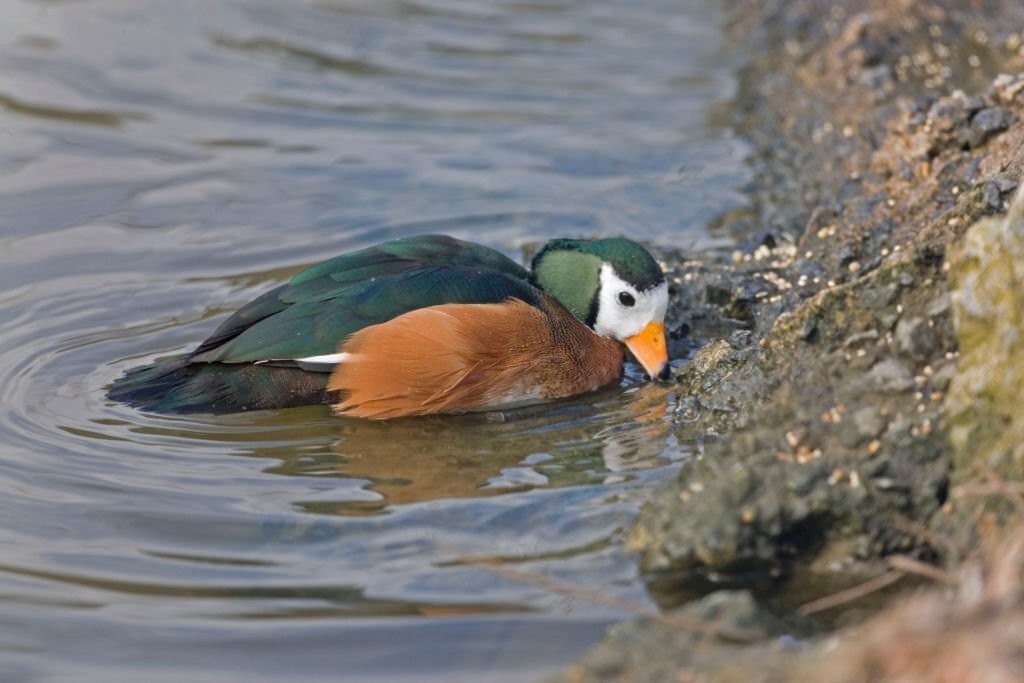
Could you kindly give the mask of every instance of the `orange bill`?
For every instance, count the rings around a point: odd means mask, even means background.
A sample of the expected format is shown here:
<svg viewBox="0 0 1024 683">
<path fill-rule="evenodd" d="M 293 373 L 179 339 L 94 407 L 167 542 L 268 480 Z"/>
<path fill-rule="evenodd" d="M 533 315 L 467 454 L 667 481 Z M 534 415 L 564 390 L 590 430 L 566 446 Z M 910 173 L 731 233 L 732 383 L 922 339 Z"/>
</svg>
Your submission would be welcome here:
<svg viewBox="0 0 1024 683">
<path fill-rule="evenodd" d="M 651 322 L 639 333 L 625 340 L 626 346 L 651 378 L 667 379 L 669 375 L 668 355 L 663 323 Z"/>
</svg>

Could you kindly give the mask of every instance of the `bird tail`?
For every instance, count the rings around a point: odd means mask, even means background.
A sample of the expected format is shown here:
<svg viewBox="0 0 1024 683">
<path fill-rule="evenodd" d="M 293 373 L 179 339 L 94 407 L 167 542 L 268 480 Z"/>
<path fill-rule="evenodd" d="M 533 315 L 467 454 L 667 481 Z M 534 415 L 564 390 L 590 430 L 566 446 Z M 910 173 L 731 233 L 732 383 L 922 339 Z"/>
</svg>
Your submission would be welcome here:
<svg viewBox="0 0 1024 683">
<path fill-rule="evenodd" d="M 113 382 L 107 393 L 108 398 L 148 412 L 181 414 L 190 413 L 225 413 L 284 408 L 302 405 L 331 403 L 337 400 L 335 393 L 327 391 L 328 373 L 310 372 L 294 367 L 284 367 L 267 364 L 238 364 L 191 362 L 187 356 L 179 356 L 132 369 Z"/>
</svg>

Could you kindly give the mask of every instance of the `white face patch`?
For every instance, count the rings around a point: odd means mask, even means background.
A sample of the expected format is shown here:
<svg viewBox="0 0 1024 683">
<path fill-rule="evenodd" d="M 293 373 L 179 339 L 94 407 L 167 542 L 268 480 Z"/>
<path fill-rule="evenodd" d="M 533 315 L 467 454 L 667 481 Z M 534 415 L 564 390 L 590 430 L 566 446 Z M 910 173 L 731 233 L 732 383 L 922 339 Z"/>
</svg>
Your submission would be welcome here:
<svg viewBox="0 0 1024 683">
<path fill-rule="evenodd" d="M 610 264 L 604 263 L 601 268 L 599 277 L 600 285 L 597 315 L 593 330 L 600 335 L 622 341 L 639 333 L 651 322 L 663 323 L 668 303 L 668 284 L 664 282 L 648 290 L 638 290 L 621 278 Z"/>
</svg>

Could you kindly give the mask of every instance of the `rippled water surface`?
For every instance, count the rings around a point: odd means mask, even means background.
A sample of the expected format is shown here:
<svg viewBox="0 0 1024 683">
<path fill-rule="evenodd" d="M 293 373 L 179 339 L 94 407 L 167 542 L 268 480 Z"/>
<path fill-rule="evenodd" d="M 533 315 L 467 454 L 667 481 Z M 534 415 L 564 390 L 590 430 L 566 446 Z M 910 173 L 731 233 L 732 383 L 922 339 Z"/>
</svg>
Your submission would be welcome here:
<svg viewBox="0 0 1024 683">
<path fill-rule="evenodd" d="M 6 1 L 0 12 L 0 681 L 530 680 L 574 658 L 625 612 L 586 593 L 648 603 L 632 561 L 618 542 L 647 490 L 693 450 L 671 436 L 669 392 L 629 374 L 621 387 L 572 401 L 508 414 L 368 423 L 334 417 L 320 407 L 232 416 L 160 417 L 108 403 L 102 388 L 128 367 L 189 348 L 208 334 L 227 313 L 309 263 L 391 237 L 439 231 L 486 243 L 518 258 L 522 244 L 558 235 L 621 234 L 693 248 L 714 243 L 701 226 L 736 202 L 743 152 L 715 116 L 733 89 L 731 60 L 719 42 L 719 15 L 712 0 L 424 0 Z"/>
</svg>

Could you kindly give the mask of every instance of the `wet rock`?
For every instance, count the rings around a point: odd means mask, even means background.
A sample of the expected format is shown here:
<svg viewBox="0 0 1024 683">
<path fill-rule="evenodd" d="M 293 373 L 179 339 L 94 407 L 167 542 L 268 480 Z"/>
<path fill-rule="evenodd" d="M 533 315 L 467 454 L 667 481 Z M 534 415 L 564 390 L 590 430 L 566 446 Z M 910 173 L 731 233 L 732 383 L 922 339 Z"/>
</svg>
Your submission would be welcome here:
<svg viewBox="0 0 1024 683">
<path fill-rule="evenodd" d="M 784 622 L 756 602 L 747 591 L 718 591 L 676 610 L 667 613 L 662 620 L 643 618 L 614 627 L 600 644 L 584 655 L 578 663 L 550 679 L 551 683 L 575 683 L 626 680 L 636 683 L 659 683 L 682 680 L 681 671 L 696 669 L 706 670 L 732 664 L 739 653 L 750 644 L 784 635 L 788 630 Z M 726 634 L 725 638 L 716 637 L 703 630 L 712 631 L 717 630 Z M 739 637 L 728 638 L 729 633 Z"/>
<path fill-rule="evenodd" d="M 695 289 L 708 310 L 726 313 L 742 299 L 749 341 L 711 342 L 681 374 L 676 422 L 682 439 L 706 429 L 726 436 L 707 447 L 703 461 L 684 467 L 679 479 L 643 512 L 630 537 L 647 572 L 676 572 L 684 588 L 698 575 L 740 576 L 739 567 L 782 572 L 793 557 L 808 563 L 828 549 L 860 547 L 861 560 L 889 552 L 912 552 L 927 558 L 938 551 L 922 538 L 900 532 L 891 521 L 892 514 L 926 523 L 946 499 L 949 463 L 941 409 L 955 355 L 944 266 L 947 250 L 977 218 L 995 209 L 994 196 L 1018 181 L 1024 142 L 1017 107 L 978 87 L 922 96 L 896 74 L 890 104 L 879 106 L 863 93 L 865 82 L 857 75 L 897 62 L 909 47 L 899 41 L 918 40 L 934 53 L 933 28 L 956 36 L 956 19 L 908 5 L 891 13 L 875 5 L 869 14 L 837 18 L 838 44 L 801 42 L 807 61 L 758 65 L 753 71 L 771 75 L 771 85 L 754 80 L 749 135 L 769 155 L 755 204 L 765 220 L 743 220 L 771 233 L 779 250 L 789 235 L 798 235 L 792 259 L 758 271 L 771 288 L 758 290 L 708 269 L 699 276 L 715 286 Z M 753 16 L 779 18 L 779 23 L 739 23 L 744 30 L 790 25 L 781 16 L 813 17 L 804 5 L 767 4 L 751 10 Z M 771 249 L 756 235 L 725 264 L 747 274 Z M 785 109 L 782 120 L 763 114 Z M 983 151 L 970 147 L 984 138 Z"/>
<path fill-rule="evenodd" d="M 748 344 L 738 348 L 721 338 L 700 349 L 677 377 L 679 400 L 675 414 L 677 422 L 688 424 L 688 429 L 722 432 L 741 426 L 746 423 L 754 406 L 765 390 L 764 370 L 751 360 L 759 353 L 756 345 Z"/>
<path fill-rule="evenodd" d="M 742 617 L 739 623 L 753 625 L 754 639 L 741 644 L 723 638 L 712 638 L 644 619 L 616 628 L 579 663 L 563 672 L 555 681 L 671 681 L 728 683 L 813 681 L 817 683 L 853 683 L 897 681 L 904 683 L 983 681 L 991 683 L 1016 683 L 1021 680 L 1020 652 L 1024 651 L 1024 594 L 1021 583 L 1024 534 L 1018 529 L 997 536 L 991 549 L 966 564 L 958 573 L 933 570 L 933 576 L 943 587 L 926 586 L 860 624 L 823 637 L 802 637 L 799 632 L 778 630 L 779 620 L 758 610 L 744 594 L 730 593 L 715 600 Z M 719 613 L 702 601 L 682 613 L 705 620 Z M 887 575 L 899 577 L 898 570 Z"/>
</svg>

